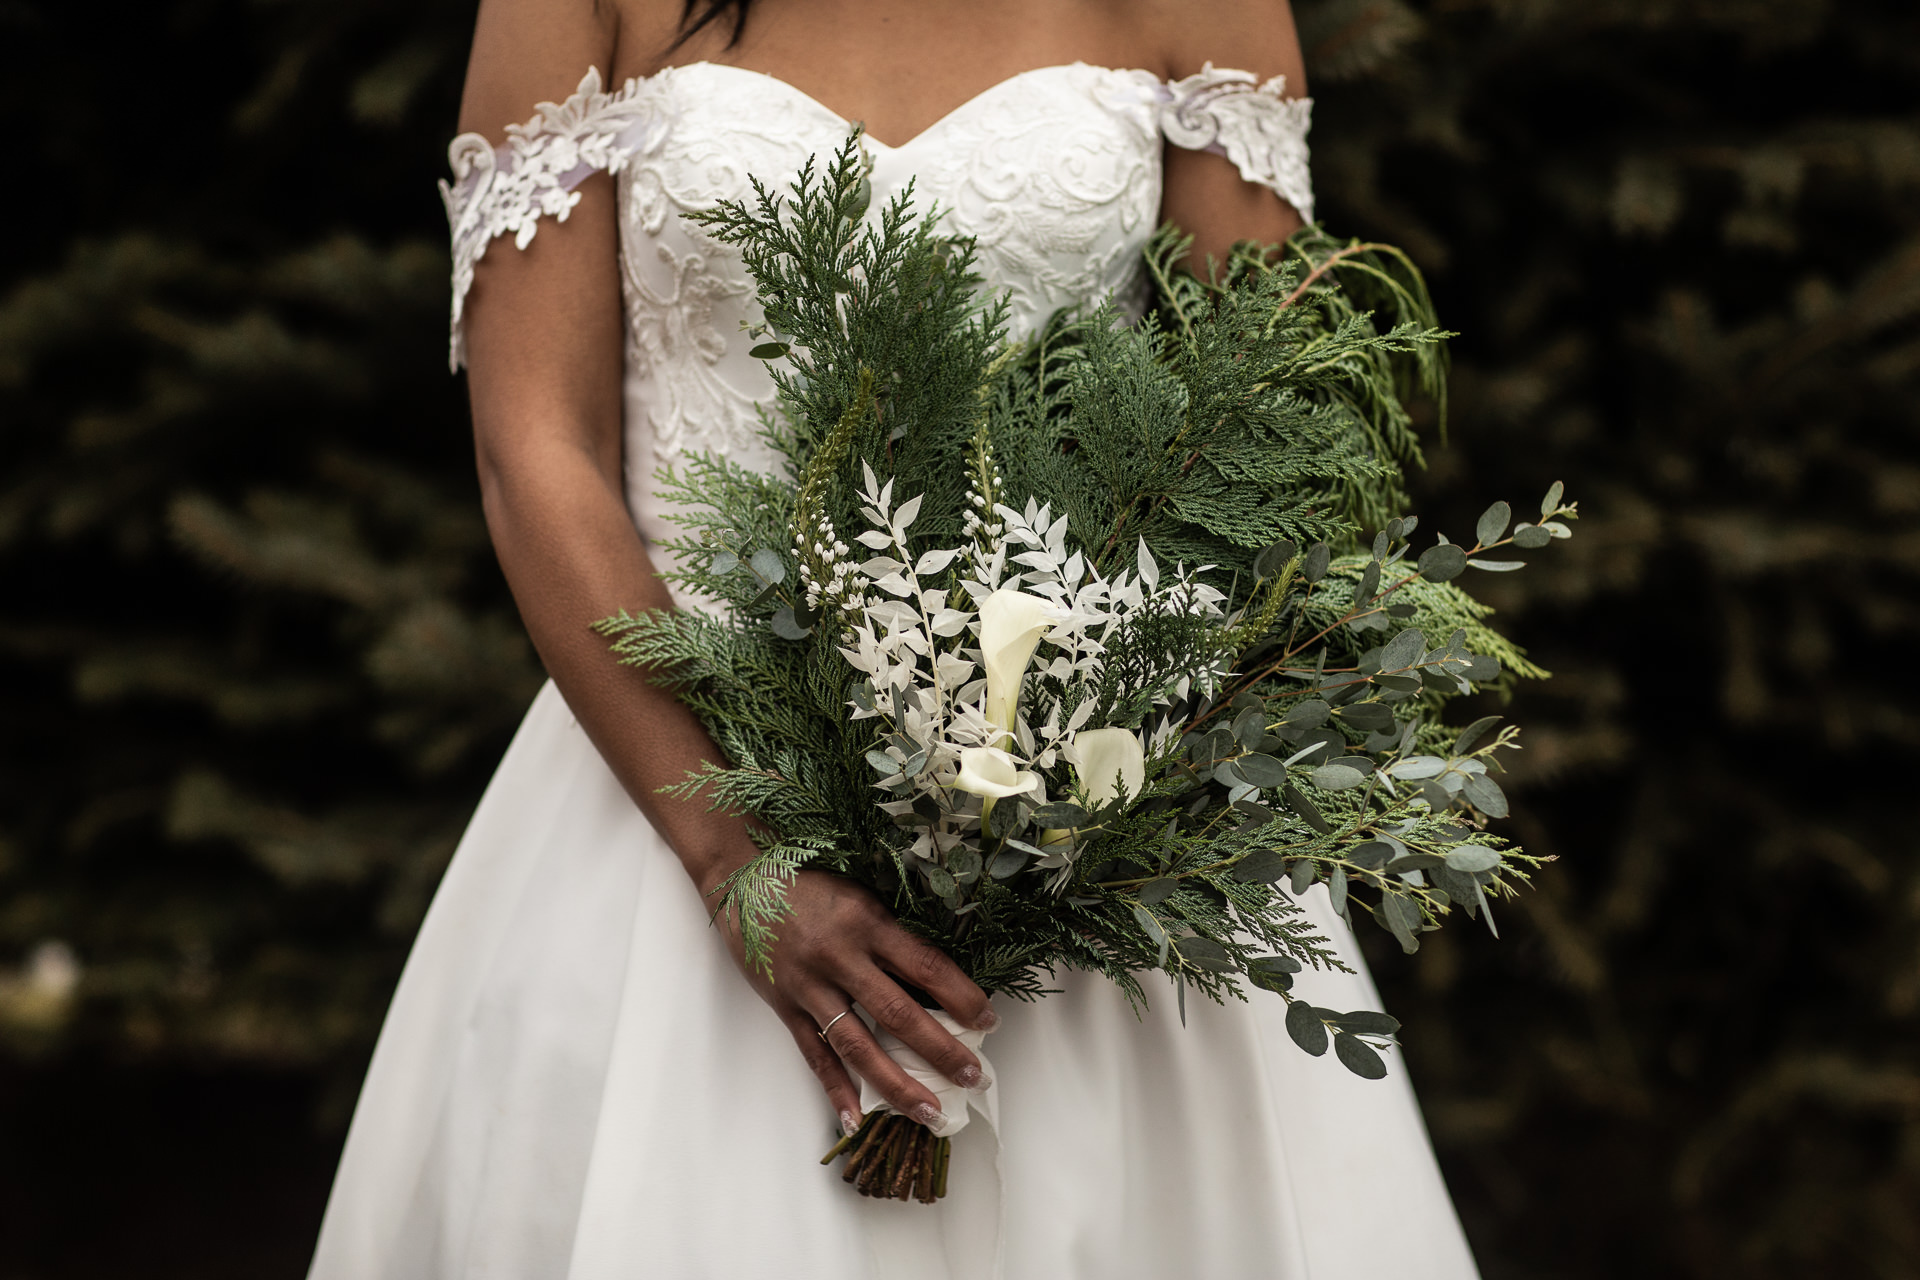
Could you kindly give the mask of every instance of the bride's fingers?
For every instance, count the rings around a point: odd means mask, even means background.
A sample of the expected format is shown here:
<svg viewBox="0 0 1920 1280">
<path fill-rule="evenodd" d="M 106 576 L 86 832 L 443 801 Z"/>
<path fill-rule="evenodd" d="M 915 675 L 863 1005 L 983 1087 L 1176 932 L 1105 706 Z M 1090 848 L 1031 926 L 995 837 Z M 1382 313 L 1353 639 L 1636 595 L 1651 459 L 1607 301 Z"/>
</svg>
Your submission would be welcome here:
<svg viewBox="0 0 1920 1280">
<path fill-rule="evenodd" d="M 944 1011 L 966 1026 L 990 1032 L 998 1026 L 999 1018 L 990 1007 L 987 996 L 950 957 L 933 945 L 895 925 L 883 931 L 875 941 L 874 951 L 888 970 L 934 997 Z"/>
<path fill-rule="evenodd" d="M 851 971 L 843 980 L 847 990 L 874 1019 L 958 1085 L 971 1089 L 984 1088 L 987 1082 L 977 1058 L 882 970 L 869 964 Z"/>
<path fill-rule="evenodd" d="M 880 1048 L 864 1021 L 856 1013 L 836 1020 L 827 1034 L 828 1043 L 837 1055 L 862 1078 L 873 1085 L 894 1108 L 917 1122 L 931 1126 L 940 1114 L 939 1105 L 931 1092 L 914 1080 Z M 824 1024 L 839 1010 L 833 1010 L 822 1015 L 816 1010 L 816 1017 Z"/>
<path fill-rule="evenodd" d="M 805 1061 L 821 1083 L 836 1113 L 843 1133 L 851 1133 L 860 1124 L 861 1114 L 858 1087 L 849 1075 L 840 1057 L 819 1034 L 819 1025 L 803 1010 L 796 1009 L 783 1017 Z"/>
</svg>

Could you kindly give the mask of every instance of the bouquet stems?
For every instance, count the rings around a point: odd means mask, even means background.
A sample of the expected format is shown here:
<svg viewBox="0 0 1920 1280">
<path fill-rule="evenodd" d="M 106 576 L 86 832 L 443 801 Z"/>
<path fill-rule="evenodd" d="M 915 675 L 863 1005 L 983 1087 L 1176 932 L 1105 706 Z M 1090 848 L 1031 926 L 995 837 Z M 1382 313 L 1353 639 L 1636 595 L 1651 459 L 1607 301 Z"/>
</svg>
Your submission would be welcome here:
<svg viewBox="0 0 1920 1280">
<path fill-rule="evenodd" d="M 952 1140 L 934 1136 L 930 1130 L 900 1114 L 875 1110 L 869 1113 L 855 1132 L 842 1138 L 820 1161 L 824 1165 L 845 1154 L 848 1160 L 841 1176 L 864 1196 L 932 1204 L 945 1195 Z"/>
</svg>

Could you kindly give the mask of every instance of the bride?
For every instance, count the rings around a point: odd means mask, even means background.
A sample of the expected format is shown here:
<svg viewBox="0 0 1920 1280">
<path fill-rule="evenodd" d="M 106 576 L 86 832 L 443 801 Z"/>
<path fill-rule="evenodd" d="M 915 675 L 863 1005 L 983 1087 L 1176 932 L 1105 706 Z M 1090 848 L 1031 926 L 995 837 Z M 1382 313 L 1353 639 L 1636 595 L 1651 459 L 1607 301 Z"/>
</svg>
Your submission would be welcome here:
<svg viewBox="0 0 1920 1280">
<path fill-rule="evenodd" d="M 1041 1004 L 990 1003 L 950 960 L 909 934 L 865 891 L 822 872 L 801 872 L 768 979 L 738 968 L 739 939 L 702 899 L 755 849 L 741 822 L 659 794 L 715 749 L 675 698 L 616 664 L 587 624 L 623 609 L 687 607 L 657 575 L 668 510 L 654 492 L 655 467 L 688 450 L 721 450 L 749 467 L 772 465 L 754 427 L 774 388 L 742 325 L 758 317 L 742 263 L 681 216 L 789 179 L 811 155 L 829 156 L 862 121 L 877 207 L 912 179 L 919 207 L 940 206 L 951 232 L 976 237 L 988 286 L 1010 292 L 1016 338 L 1064 308 L 1112 294 L 1139 305 L 1139 249 L 1162 219 L 1193 233 L 1196 256 L 1287 236 L 1311 213 L 1301 61 L 1286 0 L 685 0 L 482 0 L 447 199 L 454 230 L 454 360 L 467 366 L 485 511 L 500 560 L 552 681 L 535 700 L 446 874 L 397 991 L 354 1119 L 312 1267 L 312 1279 L 830 1277 L 835 1280 L 1471 1277 L 1476 1274 L 1403 1074 L 1366 1082 L 1288 1042 L 1280 999 L 1133 1013 L 1110 983 L 1068 972 Z M 890 1031 L 962 1089 L 992 1094 L 996 1119 L 957 1136 L 949 1196 L 934 1207 L 862 1199 L 814 1160 L 859 1116 L 861 1079 L 915 1120 L 939 1123 L 939 1099 L 877 1048 L 876 1027 Z M 1300 988 L 1317 1006 L 1368 1008 L 1376 999 L 1352 939 L 1314 888 L 1307 909 L 1355 972 L 1303 974 Z M 904 980 L 931 994 L 963 1026 L 990 1032 L 995 1075 L 901 989 Z"/>
</svg>

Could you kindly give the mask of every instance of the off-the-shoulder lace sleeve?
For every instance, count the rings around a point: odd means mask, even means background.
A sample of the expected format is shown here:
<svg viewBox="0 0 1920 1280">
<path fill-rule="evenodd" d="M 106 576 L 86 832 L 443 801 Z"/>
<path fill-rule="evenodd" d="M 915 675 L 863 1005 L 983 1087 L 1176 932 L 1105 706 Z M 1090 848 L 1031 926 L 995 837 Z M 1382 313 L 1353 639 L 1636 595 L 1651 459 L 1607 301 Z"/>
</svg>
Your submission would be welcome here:
<svg viewBox="0 0 1920 1280">
<path fill-rule="evenodd" d="M 1207 62 L 1200 73 L 1169 83 L 1159 112 L 1161 130 L 1174 145 L 1224 155 L 1236 165 L 1244 179 L 1274 190 L 1310 222 L 1314 211 L 1307 140 L 1312 108 L 1311 98 L 1284 98 L 1285 78 L 1277 76 L 1261 84 L 1251 72 L 1217 69 Z"/>
<path fill-rule="evenodd" d="M 645 144 L 645 132 L 660 122 L 640 91 L 643 81 L 633 81 L 617 93 L 603 93 L 598 70 L 590 67 L 574 95 L 561 104 L 541 103 L 529 123 L 507 127 L 508 141 L 496 149 L 477 133 L 461 134 L 450 144 L 448 156 L 454 179 L 438 184 L 450 221 L 453 260 L 450 350 L 450 367 L 456 370 L 465 363 L 464 304 L 477 264 L 494 238 L 512 232 L 516 246 L 524 249 L 534 237 L 540 217 L 550 216 L 564 222 L 581 197 L 573 188 L 596 171 L 619 172 L 631 152 Z"/>
</svg>

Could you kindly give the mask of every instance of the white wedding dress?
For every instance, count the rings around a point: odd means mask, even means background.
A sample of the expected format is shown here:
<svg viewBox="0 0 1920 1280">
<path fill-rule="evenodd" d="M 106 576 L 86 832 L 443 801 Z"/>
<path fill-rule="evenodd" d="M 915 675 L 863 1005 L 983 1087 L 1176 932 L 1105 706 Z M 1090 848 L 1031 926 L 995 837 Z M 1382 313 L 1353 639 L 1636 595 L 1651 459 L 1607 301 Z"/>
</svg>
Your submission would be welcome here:
<svg viewBox="0 0 1920 1280">
<path fill-rule="evenodd" d="M 1476 1274 L 1402 1068 L 1372 1083 L 1298 1049 L 1283 1030 L 1283 1000 L 1261 992 L 1227 1007 L 1189 999 L 1184 1027 L 1164 986 L 1142 1020 L 1103 979 L 1062 972 L 1063 993 L 1030 1005 L 1001 998 L 1004 1025 L 986 1044 L 997 1078 L 998 1129 L 976 1122 L 955 1138 L 950 1195 L 936 1206 L 862 1199 L 817 1160 L 837 1136 L 832 1113 L 786 1031 L 741 979 L 674 856 L 622 791 L 551 684 L 539 694 L 459 845 L 400 982 L 355 1115 L 312 1267 L 311 1280 L 637 1280 L 986 1280 L 1468 1280 Z M 680 215 L 750 193 L 749 177 L 783 187 L 810 156 L 829 157 L 850 125 L 784 82 L 739 68 L 693 63 L 602 93 L 597 74 L 495 149 L 471 134 L 452 144 L 456 330 L 474 263 L 502 233 L 525 245 L 545 218 L 565 218 L 576 183 L 600 169 L 616 175 L 626 327 L 626 447 L 629 506 L 649 541 L 670 533 L 650 479 L 659 460 L 701 448 L 768 465 L 753 426 L 773 387 L 739 322 L 756 312 L 738 255 L 704 237 Z M 937 201 L 954 231 L 976 236 L 988 284 L 1011 292 L 1015 333 L 1030 332 L 1057 308 L 1139 290 L 1138 253 L 1158 217 L 1163 142 L 1214 149 L 1311 216 L 1305 141 L 1308 106 L 1242 73 L 1212 70 L 1170 85 L 1149 73 L 1073 65 L 1036 69 L 997 85 L 898 147 L 869 141 L 875 209 L 913 177 L 920 208 Z M 1356 973 L 1304 973 L 1298 989 L 1315 1004 L 1342 1010 L 1378 1007 L 1357 948 L 1316 887 L 1306 906 Z"/>
</svg>

